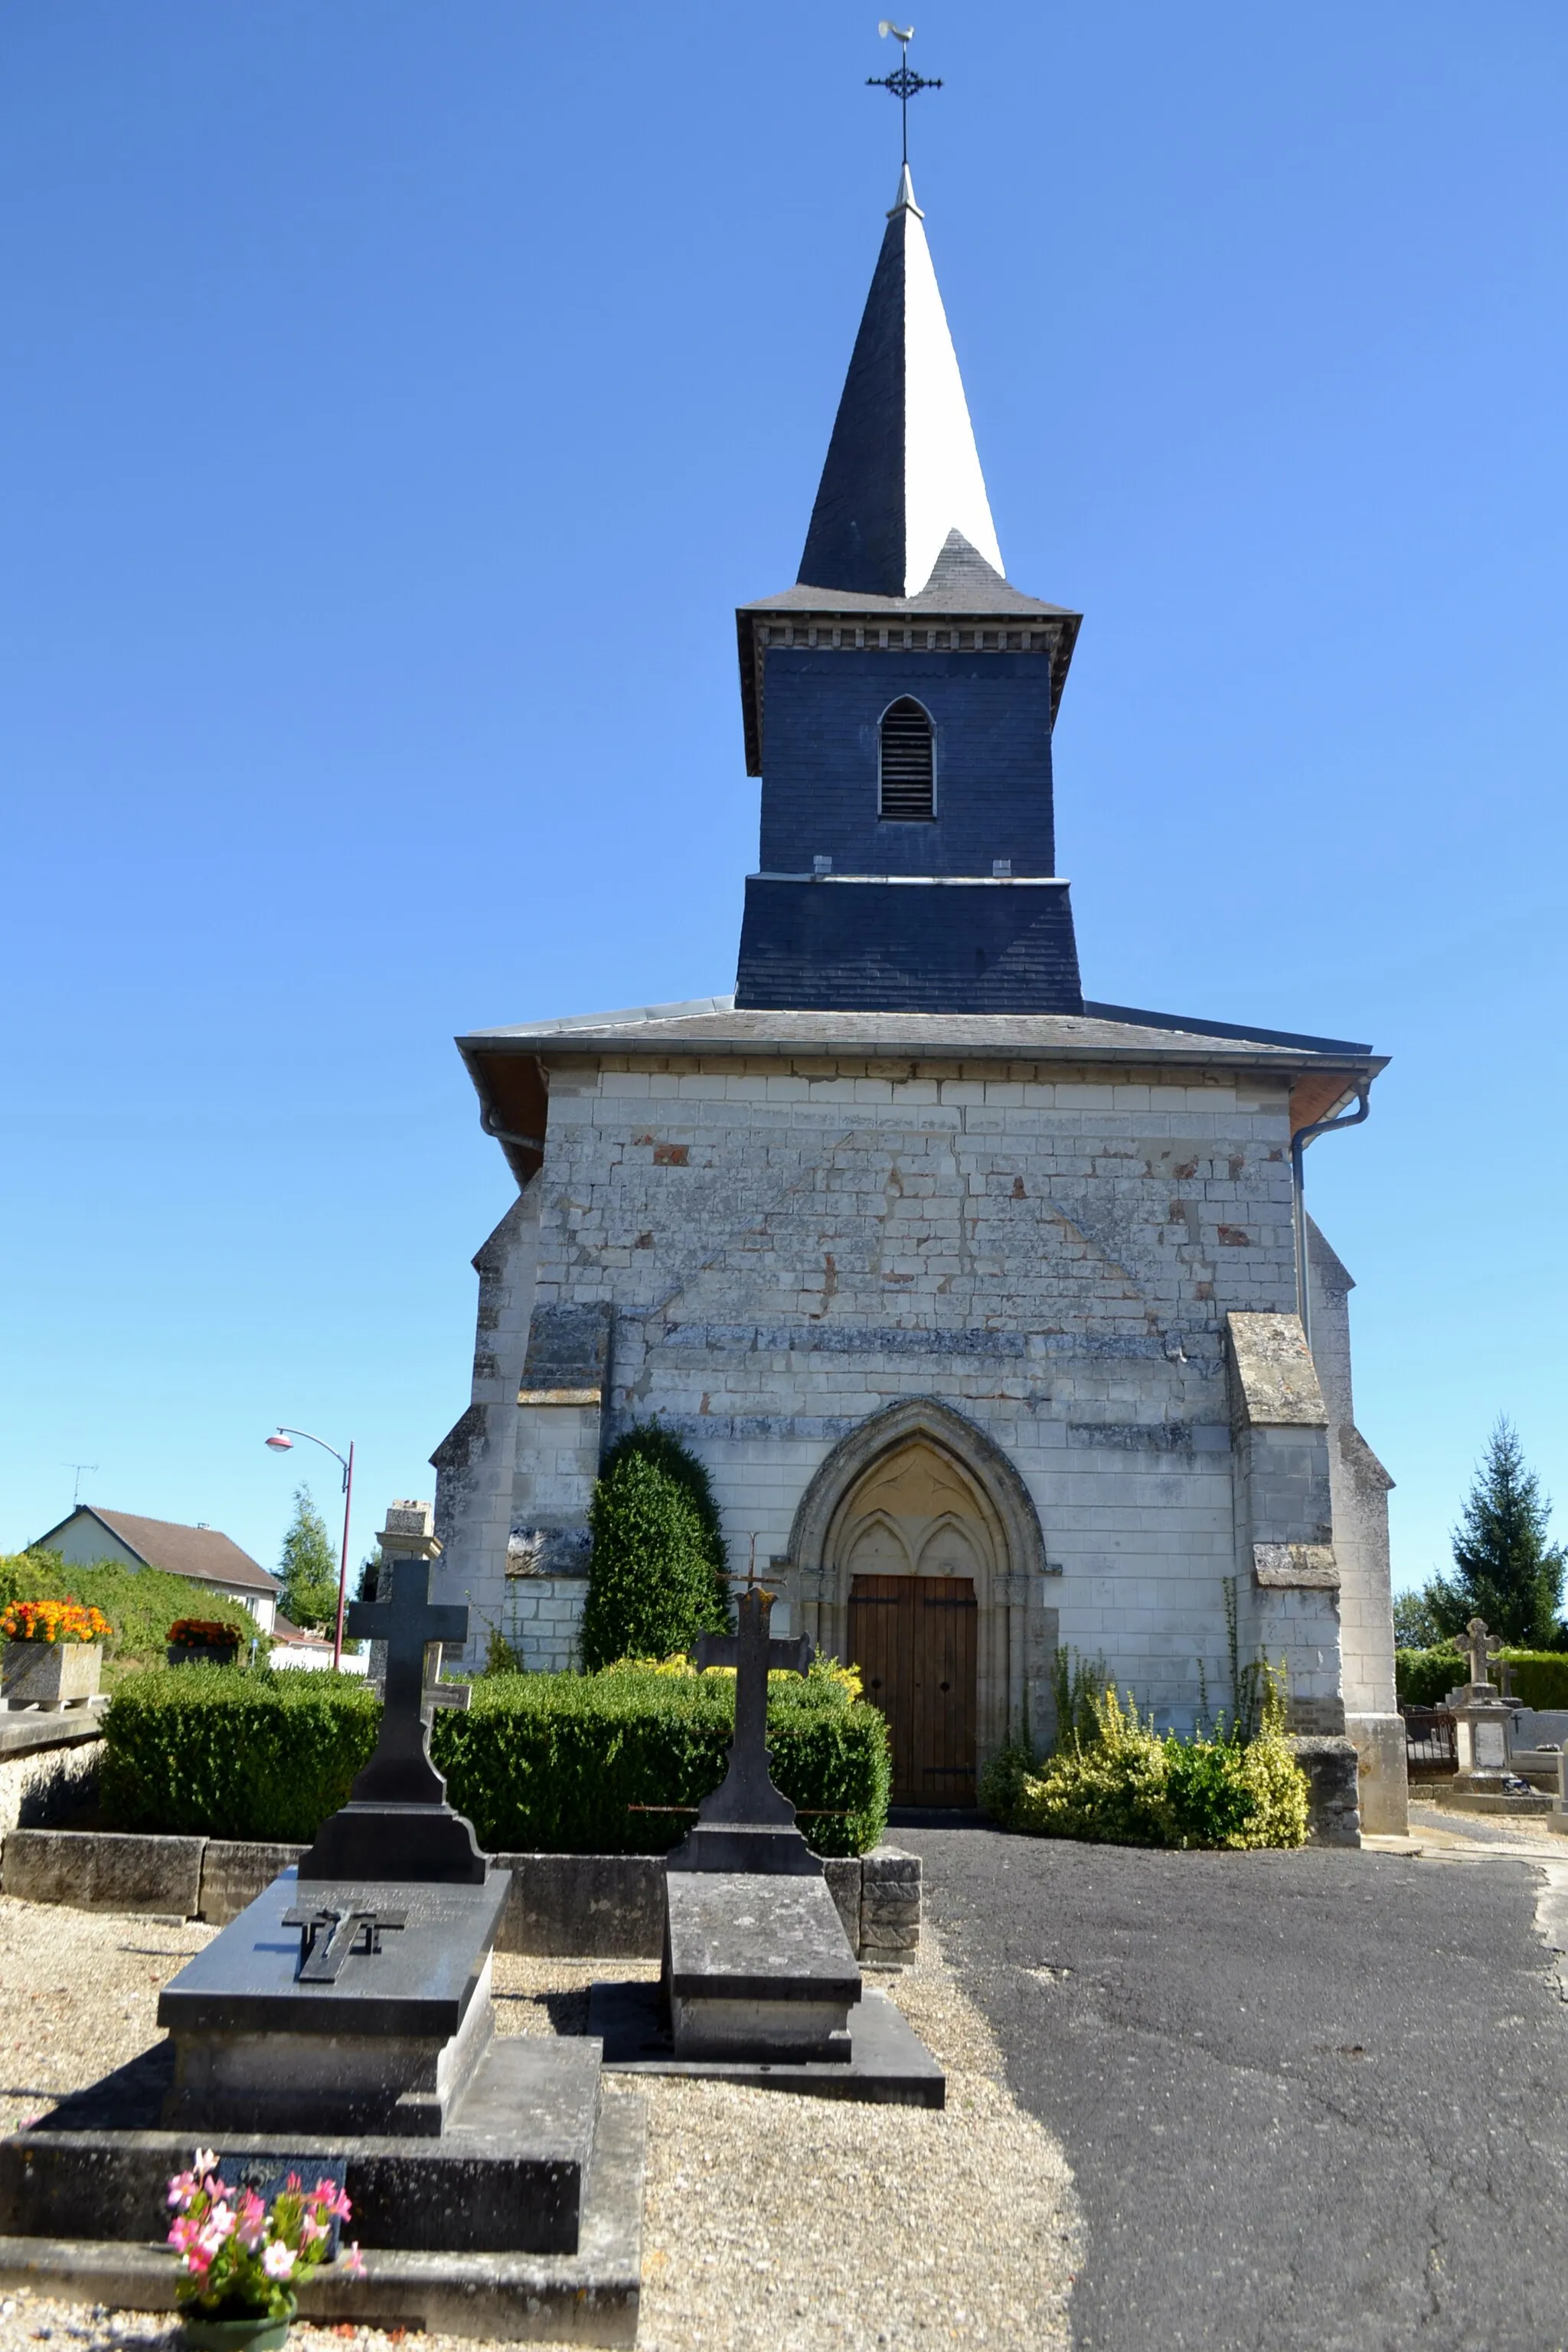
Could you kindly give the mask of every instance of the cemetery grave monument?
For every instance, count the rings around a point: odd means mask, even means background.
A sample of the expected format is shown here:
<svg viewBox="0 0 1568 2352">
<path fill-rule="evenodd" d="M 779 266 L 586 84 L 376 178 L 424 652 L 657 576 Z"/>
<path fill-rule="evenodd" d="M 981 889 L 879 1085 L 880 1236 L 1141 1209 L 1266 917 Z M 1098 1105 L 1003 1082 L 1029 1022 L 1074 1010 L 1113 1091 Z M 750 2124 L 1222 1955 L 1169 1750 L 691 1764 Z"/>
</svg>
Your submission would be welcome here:
<svg viewBox="0 0 1568 2352">
<path fill-rule="evenodd" d="M 466 1608 L 429 1602 L 429 1566 L 438 1549 L 424 1513 L 420 1524 L 384 1529 L 384 1597 L 352 1605 L 348 1632 L 386 1643 L 385 1698 L 375 1752 L 311 1847 L 164 1987 L 157 2012 L 169 2040 L 0 2145 L 0 2280 L 150 2307 L 173 2302 L 174 2258 L 163 2251 L 165 2182 L 189 2163 L 195 2138 L 217 2147 L 221 2168 L 340 2168 L 367 2268 L 363 2279 L 317 2273 L 305 2293 L 305 2316 L 398 2321 L 465 2333 L 624 2343 L 636 2337 L 644 2125 L 640 2098 L 602 2095 L 600 2043 L 589 2038 L 496 2037 L 490 1955 L 512 1882 L 482 1855 L 427 1754 L 426 1648 L 466 1638 Z M 96 2214 L 100 2243 L 68 2238 L 84 2210 Z"/>
<path fill-rule="evenodd" d="M 769 1671 L 806 1671 L 810 1642 L 770 1638 L 773 1595 L 753 1582 L 739 1601 L 735 1636 L 703 1636 L 698 1647 L 700 1666 L 735 1664 L 735 1726 L 726 1779 L 702 1803 L 689 1837 L 667 1859 L 663 1968 L 660 1985 L 596 1983 L 590 1997 L 590 2032 L 603 2037 L 607 2063 L 619 2071 L 694 2075 L 836 2097 L 942 2106 L 946 2080 L 931 2055 L 887 1996 L 867 1991 L 822 1866 L 796 1823 L 795 1806 L 771 1781 L 765 1736 Z"/>
</svg>

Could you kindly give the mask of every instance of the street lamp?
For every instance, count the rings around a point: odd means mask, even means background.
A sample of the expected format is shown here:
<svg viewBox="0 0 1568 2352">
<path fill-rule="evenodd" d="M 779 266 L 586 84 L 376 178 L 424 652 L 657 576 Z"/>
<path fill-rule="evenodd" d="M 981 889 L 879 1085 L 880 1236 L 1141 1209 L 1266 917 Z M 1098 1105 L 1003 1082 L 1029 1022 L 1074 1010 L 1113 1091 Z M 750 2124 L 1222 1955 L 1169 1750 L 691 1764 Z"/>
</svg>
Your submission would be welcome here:
<svg viewBox="0 0 1568 2352">
<path fill-rule="evenodd" d="M 332 1454 L 342 1466 L 344 1506 L 340 1572 L 332 1662 L 333 1671 L 340 1671 L 342 1645 L 354 1446 L 352 1440 L 346 1458 L 313 1433 L 279 1425 L 275 1433 L 264 1441 L 268 1448 L 280 1453 L 291 1450 L 296 1436 L 315 1444 Z"/>
</svg>

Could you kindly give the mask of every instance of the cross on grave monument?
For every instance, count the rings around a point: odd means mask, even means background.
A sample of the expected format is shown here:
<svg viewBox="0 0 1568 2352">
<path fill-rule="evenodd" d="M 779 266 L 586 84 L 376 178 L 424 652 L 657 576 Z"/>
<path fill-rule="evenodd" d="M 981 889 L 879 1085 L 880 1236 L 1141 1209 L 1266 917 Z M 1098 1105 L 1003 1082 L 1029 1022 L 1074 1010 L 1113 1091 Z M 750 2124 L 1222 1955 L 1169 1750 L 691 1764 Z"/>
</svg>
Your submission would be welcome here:
<svg viewBox="0 0 1568 2352">
<path fill-rule="evenodd" d="M 700 1637 L 697 1654 L 699 1666 L 734 1664 L 736 1672 L 734 1730 L 726 1780 L 700 1804 L 698 1822 L 682 1845 L 667 1858 L 667 1870 L 822 1876 L 822 1866 L 796 1826 L 795 1805 L 772 1782 L 765 1738 L 769 1670 L 791 1670 L 804 1675 L 810 1664 L 810 1643 L 805 1636 L 790 1642 L 770 1638 L 770 1622 L 774 1595 L 752 1580 L 738 1602 L 736 1635 Z"/>
<path fill-rule="evenodd" d="M 413 1512 L 392 1512 L 383 1539 L 386 1560 L 377 1587 L 385 1598 L 354 1601 L 347 1612 L 346 1629 L 351 1637 L 385 1643 L 386 1664 L 383 1711 L 376 1750 L 353 1785 L 348 1803 L 324 1823 L 299 1865 L 300 1880 L 421 1881 L 479 1885 L 487 1868 L 469 1824 L 446 1802 L 446 1782 L 428 1757 L 430 1712 L 444 1697 L 426 1684 L 426 1658 L 430 1646 L 466 1641 L 469 1612 L 462 1604 L 431 1603 L 428 1591 L 430 1564 L 442 1549 L 432 1532 L 393 1526 L 394 1517 L 413 1517 Z"/>
<path fill-rule="evenodd" d="M 794 1804 L 771 1781 L 766 1738 L 768 1674 L 773 1663 L 804 1673 L 809 1664 L 809 1643 L 773 1642 L 769 1627 L 774 1595 L 756 1583 L 754 1568 L 737 1606 L 737 1632 L 731 1642 L 710 1636 L 699 1648 L 700 1663 L 722 1664 L 731 1649 L 736 1669 L 734 1729 L 726 1780 L 700 1806 L 697 1824 L 666 1863 L 666 1928 L 661 1997 L 677 2060 L 847 2064 L 852 2056 L 848 2018 L 862 1993 L 860 1973 L 825 1877 L 823 1865 L 796 1826 Z"/>
<path fill-rule="evenodd" d="M 380 1952 L 382 1932 L 403 1929 L 406 1924 L 406 1911 L 351 1903 L 342 1908 L 325 1904 L 306 1906 L 295 1906 L 283 1914 L 283 1923 L 302 1930 L 299 1982 L 335 1982 L 349 1954 L 364 1935 L 363 1956 L 373 1957 Z"/>
<path fill-rule="evenodd" d="M 700 1807 L 697 1825 L 666 1861 L 664 1948 L 660 1984 L 595 1985 L 590 1992 L 589 2033 L 604 2037 L 612 2063 L 644 2072 L 688 2074 L 824 2095 L 942 2105 L 943 2073 L 889 2001 L 865 1998 L 860 1969 L 823 1867 L 795 1825 L 795 1807 L 771 1781 L 766 1738 L 769 1671 L 808 1671 L 811 1643 L 771 1638 L 772 1592 L 759 1586 L 753 1569 L 738 1605 L 735 1636 L 704 1636 L 698 1645 L 699 1664 L 736 1666 L 734 1729 L 726 1780 Z"/>
<path fill-rule="evenodd" d="M 1468 1638 L 1465 1645 L 1469 1656 L 1471 1686 L 1490 1690 L 1493 1686 L 1489 1672 L 1490 1663 L 1503 1646 L 1500 1640 L 1489 1634 L 1486 1622 L 1478 1616 L 1469 1620 L 1466 1629 Z"/>
</svg>

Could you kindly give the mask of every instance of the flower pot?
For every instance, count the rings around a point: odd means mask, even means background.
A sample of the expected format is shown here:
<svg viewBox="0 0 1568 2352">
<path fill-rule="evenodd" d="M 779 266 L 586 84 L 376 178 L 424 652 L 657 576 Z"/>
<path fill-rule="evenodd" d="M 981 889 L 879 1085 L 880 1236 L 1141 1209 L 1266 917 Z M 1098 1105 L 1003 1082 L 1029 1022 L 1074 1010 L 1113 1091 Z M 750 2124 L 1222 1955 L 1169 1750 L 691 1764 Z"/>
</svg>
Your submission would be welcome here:
<svg viewBox="0 0 1568 2352">
<path fill-rule="evenodd" d="M 237 1654 L 237 1643 L 225 1645 L 200 1643 L 169 1643 L 166 1648 L 167 1662 L 172 1665 L 200 1663 L 226 1665 L 233 1664 Z"/>
<path fill-rule="evenodd" d="M 266 2310 L 243 2309 L 238 2315 L 207 2315 L 189 2307 L 181 2312 L 179 2343 L 188 2352 L 281 2352 L 297 2310 L 297 2298 L 290 2293 L 285 2315 L 275 2320 Z"/>
<path fill-rule="evenodd" d="M 0 1693 L 10 1708 L 21 1708 L 36 1705 L 50 1712 L 88 1704 L 99 1691 L 103 1652 L 101 1643 L 26 1641 L 5 1643 L 0 1655 Z"/>
</svg>

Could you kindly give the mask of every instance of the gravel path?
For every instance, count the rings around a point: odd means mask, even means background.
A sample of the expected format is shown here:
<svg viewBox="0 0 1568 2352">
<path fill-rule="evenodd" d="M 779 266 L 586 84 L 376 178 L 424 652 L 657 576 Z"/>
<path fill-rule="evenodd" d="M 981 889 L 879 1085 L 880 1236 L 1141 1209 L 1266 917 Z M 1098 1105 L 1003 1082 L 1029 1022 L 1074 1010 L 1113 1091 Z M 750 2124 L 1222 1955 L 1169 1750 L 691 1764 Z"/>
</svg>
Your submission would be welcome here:
<svg viewBox="0 0 1568 2352">
<path fill-rule="evenodd" d="M 997 2042 L 932 1948 L 915 1970 L 880 1979 L 949 2070 L 948 2108 L 940 2113 L 820 2101 L 730 2086 L 638 2081 L 649 2100 L 649 2166 L 645 2222 L 641 2352 L 904 2352 L 959 2342 L 994 2352 L 1067 2352 L 1067 2305 L 1083 2242 L 1077 2200 L 1058 2143 L 1008 2093 Z M 155 1991 L 210 1931 L 0 1901 L 0 1979 L 22 1991 L 34 2031 L 0 2092 L 7 2126 L 155 2039 Z M 582 2032 L 591 1977 L 653 1975 L 629 1963 L 574 1964 L 499 1956 L 495 1969 L 500 2032 Z M 174 2329 L 162 2315 L 118 2314 L 15 2294 L 0 2305 L 0 2352 L 18 2352 L 42 2342 L 168 2352 Z M 381 2352 L 393 2339 L 374 2330 L 326 2331 L 297 2326 L 290 2339 L 305 2352 Z M 414 2338 L 427 2352 L 486 2352 L 469 2339 Z"/>
</svg>

